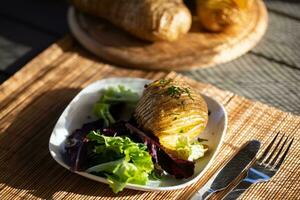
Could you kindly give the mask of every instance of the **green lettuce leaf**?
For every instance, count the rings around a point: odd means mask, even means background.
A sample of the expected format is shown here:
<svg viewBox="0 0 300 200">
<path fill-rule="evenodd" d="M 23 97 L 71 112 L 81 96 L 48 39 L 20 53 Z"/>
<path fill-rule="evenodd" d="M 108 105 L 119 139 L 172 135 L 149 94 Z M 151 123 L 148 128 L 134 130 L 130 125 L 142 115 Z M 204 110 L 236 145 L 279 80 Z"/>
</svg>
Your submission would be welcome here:
<svg viewBox="0 0 300 200">
<path fill-rule="evenodd" d="M 95 104 L 93 108 L 93 111 L 96 116 L 100 119 L 103 119 L 106 127 L 110 125 L 111 124 L 115 123 L 115 119 L 114 118 L 111 114 L 109 108 L 110 110 L 110 104 L 108 103 L 106 103 L 100 100 L 100 101 Z"/>
<path fill-rule="evenodd" d="M 91 141 L 96 143 L 93 150 L 98 156 L 100 156 L 103 162 L 98 165 L 88 168 L 86 172 L 104 173 L 106 177 L 113 192 L 117 193 L 123 190 L 127 183 L 132 183 L 139 184 L 143 185 L 147 183 L 149 174 L 153 171 L 154 168 L 151 156 L 150 155 L 147 150 L 147 148 L 144 144 L 138 143 L 133 142 L 130 138 L 126 137 L 121 137 L 117 136 L 111 137 L 102 135 L 100 132 L 91 131 L 86 137 Z"/>
<path fill-rule="evenodd" d="M 126 111 L 122 112 L 125 116 L 126 114 L 125 118 L 131 115 L 131 110 L 133 110 L 139 98 L 138 94 L 133 92 L 129 89 L 127 89 L 123 86 L 119 85 L 118 87 L 111 87 L 103 91 L 103 93 L 98 102 L 94 105 L 93 110 L 93 112 L 98 118 L 103 119 L 106 127 L 116 122 L 116 118 L 112 115 L 111 110 L 112 107 L 122 103 L 122 109 L 126 109 L 124 110 Z"/>
<path fill-rule="evenodd" d="M 121 192 L 124 188 L 126 186 L 127 182 L 123 182 L 118 179 L 119 178 L 113 175 L 107 174 L 106 175 L 107 179 L 109 183 L 109 185 L 114 193 L 116 193 Z"/>
<path fill-rule="evenodd" d="M 190 143 L 188 138 L 184 136 L 180 136 L 177 140 L 176 147 L 176 151 L 179 157 L 186 160 L 193 161 L 199 159 L 199 158 L 204 156 L 204 155 L 207 150 L 204 145 L 197 141 Z"/>
<path fill-rule="evenodd" d="M 111 173 L 117 169 L 125 160 L 125 158 L 122 158 L 117 160 L 104 163 L 91 167 L 86 170 L 86 172 L 98 172 L 96 173 L 101 172 L 111 172 Z"/>
</svg>

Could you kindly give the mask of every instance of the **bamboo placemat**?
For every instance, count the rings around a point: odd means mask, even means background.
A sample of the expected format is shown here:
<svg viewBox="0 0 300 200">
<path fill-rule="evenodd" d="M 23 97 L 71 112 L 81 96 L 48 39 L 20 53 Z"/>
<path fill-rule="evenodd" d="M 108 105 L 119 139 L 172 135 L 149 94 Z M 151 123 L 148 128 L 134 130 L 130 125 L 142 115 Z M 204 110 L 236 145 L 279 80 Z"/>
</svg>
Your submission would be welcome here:
<svg viewBox="0 0 300 200">
<path fill-rule="evenodd" d="M 179 76 L 175 73 L 156 72 L 122 69 L 108 64 L 104 64 L 87 53 L 71 38 L 68 37 L 53 45 L 29 63 L 11 78 L 0 86 L 0 199 L 132 199 L 188 199 L 199 188 L 204 184 L 207 180 L 242 143 L 250 139 L 259 139 L 264 144 L 270 141 L 278 131 L 295 137 L 294 143 L 285 161 L 277 174 L 268 182 L 252 186 L 241 198 L 246 199 L 297 199 L 300 195 L 300 130 L 300 117 L 275 109 L 258 102 L 254 102 L 235 95 L 230 92 L 220 90 L 210 85 L 204 84 L 185 78 L 191 85 L 203 93 L 212 97 L 224 104 L 229 116 L 229 125 L 224 144 L 213 165 L 204 178 L 195 184 L 182 190 L 163 192 L 145 192 L 130 190 L 125 190 L 116 196 L 111 191 L 107 185 L 86 179 L 70 172 L 57 164 L 51 157 L 48 151 L 48 141 L 55 123 L 65 107 L 70 101 L 83 87 L 96 80 L 114 76 L 144 77 L 150 79 L 155 79 L 166 76 L 171 77 Z"/>
</svg>

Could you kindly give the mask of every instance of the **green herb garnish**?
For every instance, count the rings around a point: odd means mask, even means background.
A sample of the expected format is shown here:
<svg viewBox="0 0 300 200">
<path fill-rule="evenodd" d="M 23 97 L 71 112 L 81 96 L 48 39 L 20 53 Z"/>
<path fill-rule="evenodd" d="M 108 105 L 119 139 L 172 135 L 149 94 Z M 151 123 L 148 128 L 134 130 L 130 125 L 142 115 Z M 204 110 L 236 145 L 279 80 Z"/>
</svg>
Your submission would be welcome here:
<svg viewBox="0 0 300 200">
<path fill-rule="evenodd" d="M 172 97 L 178 99 L 180 98 L 182 94 L 186 93 L 192 100 L 194 100 L 191 95 L 190 92 L 189 88 L 183 88 L 176 86 L 171 86 L 167 88 L 167 94 Z"/>
<path fill-rule="evenodd" d="M 161 79 L 159 82 L 159 84 L 164 85 L 166 85 L 172 82 L 172 79 Z"/>
<path fill-rule="evenodd" d="M 209 141 L 207 139 L 199 138 L 197 140 L 198 142 L 202 142 Z"/>
<path fill-rule="evenodd" d="M 186 94 L 188 94 L 189 98 L 193 100 L 194 100 L 191 95 L 190 92 L 189 88 L 184 88 Z"/>
</svg>

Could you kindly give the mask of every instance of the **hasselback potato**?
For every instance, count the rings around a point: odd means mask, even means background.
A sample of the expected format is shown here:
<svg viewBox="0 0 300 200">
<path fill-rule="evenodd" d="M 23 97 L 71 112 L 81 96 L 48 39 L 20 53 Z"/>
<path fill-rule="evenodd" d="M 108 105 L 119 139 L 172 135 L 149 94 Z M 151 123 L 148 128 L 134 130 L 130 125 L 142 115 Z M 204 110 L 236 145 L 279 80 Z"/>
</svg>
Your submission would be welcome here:
<svg viewBox="0 0 300 200">
<path fill-rule="evenodd" d="M 176 143 L 181 136 L 185 136 L 191 144 L 205 128 L 208 120 L 208 109 L 205 101 L 199 93 L 191 88 L 188 84 L 178 79 L 174 80 L 170 79 L 162 79 L 153 82 L 146 86 L 144 92 L 137 105 L 134 116 L 139 126 L 144 130 L 153 133 L 159 140 L 159 141 L 165 149 L 171 153 L 176 151 Z"/>
<path fill-rule="evenodd" d="M 153 41 L 158 41 L 162 40 L 167 41 L 173 41 L 177 39 L 182 35 L 188 32 L 191 26 L 192 18 L 188 9 L 181 0 L 104 0 L 69 0 L 77 9 L 86 13 L 99 17 L 104 18 L 117 26 L 142 39 Z"/>
</svg>

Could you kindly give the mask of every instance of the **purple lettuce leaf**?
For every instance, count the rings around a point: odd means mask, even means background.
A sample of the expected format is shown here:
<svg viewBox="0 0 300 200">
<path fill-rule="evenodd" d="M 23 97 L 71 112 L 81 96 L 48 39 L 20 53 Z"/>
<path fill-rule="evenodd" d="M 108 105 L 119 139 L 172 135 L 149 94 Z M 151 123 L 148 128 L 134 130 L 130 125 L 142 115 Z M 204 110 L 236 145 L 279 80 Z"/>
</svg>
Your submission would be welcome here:
<svg viewBox="0 0 300 200">
<path fill-rule="evenodd" d="M 160 144 L 157 137 L 146 134 L 134 126 L 130 123 L 122 122 L 124 121 L 118 122 L 109 127 L 104 128 L 104 124 L 102 120 L 98 120 L 96 121 L 84 124 L 81 129 L 76 129 L 67 139 L 65 149 L 65 159 L 68 164 L 72 170 L 77 171 L 82 171 L 93 165 L 98 164 L 98 159 L 96 154 L 92 151 L 94 144 L 87 139 L 86 136 L 90 131 L 100 130 L 103 135 L 110 136 L 128 136 L 134 141 L 139 142 L 143 142 L 148 148 L 148 150 L 152 157 L 154 162 L 160 165 L 160 167 L 168 173 L 179 179 L 184 178 L 188 178 L 194 174 L 194 163 L 190 161 L 174 158 L 172 155 L 168 154 Z"/>
<path fill-rule="evenodd" d="M 80 129 L 76 129 L 67 139 L 65 143 L 65 151 L 64 156 L 65 160 L 70 167 L 71 170 L 76 171 L 82 171 L 86 169 L 91 166 L 95 165 L 99 163 L 99 159 L 97 155 L 92 151 L 94 145 L 93 142 L 89 142 L 86 137 L 89 132 L 99 130 L 103 135 L 108 136 L 119 136 L 128 135 L 128 129 L 125 127 L 124 122 L 118 122 L 109 127 L 104 128 L 104 124 L 103 120 L 98 120 L 96 121 L 90 122 L 83 125 Z"/>
<path fill-rule="evenodd" d="M 71 170 L 77 171 L 81 171 L 85 169 L 86 168 L 87 154 L 88 146 L 87 148 L 88 141 L 86 138 L 86 136 L 90 131 L 95 130 L 99 130 L 103 128 L 103 122 L 102 120 L 98 120 L 96 121 L 90 122 L 83 125 L 81 129 L 76 129 L 67 139 L 65 143 L 65 151 L 64 156 L 65 160 L 70 167 Z"/>
</svg>

